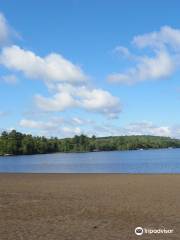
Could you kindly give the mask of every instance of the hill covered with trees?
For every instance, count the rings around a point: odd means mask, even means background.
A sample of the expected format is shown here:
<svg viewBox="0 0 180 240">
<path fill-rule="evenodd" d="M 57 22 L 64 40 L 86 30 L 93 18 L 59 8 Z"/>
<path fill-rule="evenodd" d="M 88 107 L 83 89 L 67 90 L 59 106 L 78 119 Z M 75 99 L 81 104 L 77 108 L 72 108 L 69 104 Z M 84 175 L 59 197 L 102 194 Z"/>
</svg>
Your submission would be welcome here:
<svg viewBox="0 0 180 240">
<path fill-rule="evenodd" d="M 93 135 L 91 138 L 84 135 L 77 136 L 77 135 L 72 138 L 59 139 L 57 138 L 50 138 L 35 136 L 28 134 L 23 134 L 14 130 L 10 132 L 2 132 L 0 136 L 0 155 L 14 155 L 41 154 L 45 153 L 66 152 L 78 152 L 101 151 L 128 150 L 148 149 L 171 148 L 180 148 L 180 140 L 168 137 L 148 136 L 145 135 L 141 136 L 119 136 L 101 137 L 97 138 Z"/>
</svg>

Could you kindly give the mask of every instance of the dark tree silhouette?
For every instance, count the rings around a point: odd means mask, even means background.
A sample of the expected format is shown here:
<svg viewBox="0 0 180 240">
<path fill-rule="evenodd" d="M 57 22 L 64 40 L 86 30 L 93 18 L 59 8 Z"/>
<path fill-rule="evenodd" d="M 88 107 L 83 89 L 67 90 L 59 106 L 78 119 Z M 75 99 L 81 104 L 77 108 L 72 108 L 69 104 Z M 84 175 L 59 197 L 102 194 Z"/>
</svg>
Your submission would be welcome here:
<svg viewBox="0 0 180 240">
<path fill-rule="evenodd" d="M 151 136 L 144 136 L 146 135 L 138 136 L 119 136 L 111 137 L 113 136 L 105 137 L 95 137 L 94 135 L 90 138 L 83 134 L 79 136 L 76 135 L 72 138 L 59 139 L 57 138 L 50 138 L 33 136 L 29 134 L 23 134 L 14 130 L 9 132 L 3 131 L 0 136 L 0 155 L 14 155 L 41 154 L 45 153 L 66 152 L 77 152 L 100 151 L 127 150 L 148 149 L 152 148 L 156 149 L 161 148 L 180 148 L 180 140 L 167 137 Z"/>
</svg>

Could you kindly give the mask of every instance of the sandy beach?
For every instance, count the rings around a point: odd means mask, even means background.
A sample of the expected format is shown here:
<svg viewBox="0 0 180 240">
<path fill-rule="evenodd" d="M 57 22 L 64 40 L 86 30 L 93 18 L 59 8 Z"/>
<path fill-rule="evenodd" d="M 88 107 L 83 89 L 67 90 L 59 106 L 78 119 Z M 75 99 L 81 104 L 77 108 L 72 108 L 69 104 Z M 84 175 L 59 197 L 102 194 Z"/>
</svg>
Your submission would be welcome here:
<svg viewBox="0 0 180 240">
<path fill-rule="evenodd" d="M 180 239 L 180 175 L 132 175 L 110 174 L 0 174 L 0 239 L 3 240 L 102 240 L 116 240 L 147 239 Z M 144 234 L 140 237 L 134 234 L 134 230 L 136 226 L 141 226 L 145 228 L 159 228 L 174 229 L 174 234 Z"/>
</svg>

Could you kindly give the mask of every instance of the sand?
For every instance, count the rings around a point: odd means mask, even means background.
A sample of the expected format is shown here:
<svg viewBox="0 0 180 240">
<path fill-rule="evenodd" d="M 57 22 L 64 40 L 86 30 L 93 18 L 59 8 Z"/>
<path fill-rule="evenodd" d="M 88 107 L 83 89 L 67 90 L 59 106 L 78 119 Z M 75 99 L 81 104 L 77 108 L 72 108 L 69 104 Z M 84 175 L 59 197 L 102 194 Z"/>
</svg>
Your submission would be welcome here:
<svg viewBox="0 0 180 240">
<path fill-rule="evenodd" d="M 110 174 L 0 174 L 0 240 L 114 240 L 149 239 L 180 239 L 180 175 L 132 175 Z M 145 228 L 160 228 L 173 229 L 175 233 L 169 234 L 144 234 L 140 237 L 135 235 L 134 230 L 136 226 L 141 226 Z"/>
</svg>

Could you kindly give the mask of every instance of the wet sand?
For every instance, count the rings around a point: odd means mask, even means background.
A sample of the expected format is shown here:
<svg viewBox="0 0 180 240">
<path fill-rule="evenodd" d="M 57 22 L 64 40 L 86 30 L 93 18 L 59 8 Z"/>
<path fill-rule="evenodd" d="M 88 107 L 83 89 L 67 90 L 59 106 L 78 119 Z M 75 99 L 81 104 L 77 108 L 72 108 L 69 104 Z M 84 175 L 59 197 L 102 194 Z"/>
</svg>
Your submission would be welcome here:
<svg viewBox="0 0 180 240">
<path fill-rule="evenodd" d="M 149 239 L 180 239 L 180 175 L 132 175 L 110 174 L 0 174 L 0 239 L 3 240 L 114 240 Z M 147 228 L 159 228 L 174 229 L 174 234 L 158 234 L 154 235 L 144 234 L 140 238 L 133 233 L 136 226 L 141 226 Z"/>
</svg>

